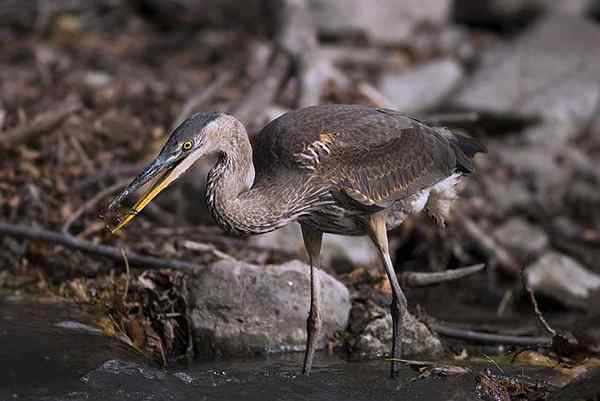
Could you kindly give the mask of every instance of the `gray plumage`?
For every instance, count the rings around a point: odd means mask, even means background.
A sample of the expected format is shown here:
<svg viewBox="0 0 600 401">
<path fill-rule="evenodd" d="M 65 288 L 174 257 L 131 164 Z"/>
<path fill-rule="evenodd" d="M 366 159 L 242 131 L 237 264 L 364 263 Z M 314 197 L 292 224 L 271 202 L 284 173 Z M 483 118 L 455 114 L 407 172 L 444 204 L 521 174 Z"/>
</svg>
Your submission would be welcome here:
<svg viewBox="0 0 600 401">
<path fill-rule="evenodd" d="M 404 205 L 411 197 L 456 174 L 465 175 L 473 171 L 472 156 L 485 149 L 471 138 L 454 134 L 445 129 L 429 127 L 418 121 L 392 110 L 355 105 L 326 105 L 306 108 L 288 113 L 266 125 L 256 137 L 253 146 L 253 160 L 256 178 L 251 189 L 244 197 L 269 206 L 260 220 L 265 224 L 261 227 L 247 226 L 238 231 L 239 235 L 268 231 L 297 218 L 310 225 L 325 232 L 350 235 L 364 234 L 363 219 L 371 213 L 383 212 L 387 214 L 388 229 L 400 223 L 411 213 L 410 204 Z M 209 187 L 209 203 L 217 220 L 231 231 L 236 231 L 214 207 Z M 250 209 L 239 213 L 253 213 Z M 218 163 L 216 169 L 224 170 Z"/>
</svg>

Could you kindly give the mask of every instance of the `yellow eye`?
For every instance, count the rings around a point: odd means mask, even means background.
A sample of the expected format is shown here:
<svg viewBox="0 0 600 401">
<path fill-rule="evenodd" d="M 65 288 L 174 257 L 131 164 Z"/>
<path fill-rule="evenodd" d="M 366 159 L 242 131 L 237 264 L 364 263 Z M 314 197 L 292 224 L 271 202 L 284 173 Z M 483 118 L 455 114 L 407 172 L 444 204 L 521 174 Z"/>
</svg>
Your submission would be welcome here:
<svg viewBox="0 0 600 401">
<path fill-rule="evenodd" d="M 193 142 L 191 141 L 187 141 L 183 143 L 182 148 L 182 149 L 186 151 L 191 150 L 193 146 Z"/>
</svg>

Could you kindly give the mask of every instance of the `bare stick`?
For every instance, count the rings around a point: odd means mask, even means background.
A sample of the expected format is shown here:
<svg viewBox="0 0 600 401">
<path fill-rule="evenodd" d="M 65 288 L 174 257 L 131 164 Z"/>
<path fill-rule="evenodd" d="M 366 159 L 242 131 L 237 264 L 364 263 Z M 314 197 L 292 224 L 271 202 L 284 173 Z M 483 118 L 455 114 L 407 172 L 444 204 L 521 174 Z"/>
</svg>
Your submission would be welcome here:
<svg viewBox="0 0 600 401">
<path fill-rule="evenodd" d="M 125 265 L 126 271 L 126 280 L 124 293 L 122 299 L 124 304 L 126 301 L 127 295 L 128 295 L 130 279 L 130 267 L 127 255 L 125 249 L 121 248 L 120 250 Z"/>
<path fill-rule="evenodd" d="M 94 207 L 106 196 L 127 185 L 130 180 L 121 180 L 109 187 L 104 189 L 99 192 L 92 198 L 83 204 L 79 209 L 74 212 L 64 224 L 62 228 L 62 232 L 67 235 L 71 235 L 69 230 L 76 220 L 80 218 L 82 214 Z"/>
<path fill-rule="evenodd" d="M 460 279 L 479 272 L 486 266 L 483 263 L 467 267 L 439 272 L 432 273 L 410 272 L 404 272 L 402 275 L 402 281 L 404 286 L 413 287 L 424 287 L 452 281 Z"/>
<path fill-rule="evenodd" d="M 230 255 L 217 249 L 213 244 L 202 243 L 194 241 L 189 240 L 185 240 L 182 244 L 184 248 L 189 250 L 203 252 L 207 252 L 211 253 L 216 257 L 220 259 L 228 260 L 232 261 L 236 261 L 237 259 Z"/>
<path fill-rule="evenodd" d="M 87 253 L 106 257 L 118 261 L 122 261 L 122 256 L 120 248 L 98 244 L 82 240 L 72 236 L 53 231 L 22 226 L 5 223 L 0 223 L 0 236 L 5 235 L 33 240 L 43 241 L 60 245 Z M 187 271 L 192 271 L 200 266 L 189 262 L 170 259 L 165 259 L 149 256 L 142 255 L 134 252 L 129 252 L 128 257 L 130 264 L 143 268 L 155 269 L 166 268 Z"/>
<path fill-rule="evenodd" d="M 368 99 L 371 104 L 377 107 L 388 108 L 395 108 L 394 103 L 390 100 L 382 93 L 376 88 L 366 82 L 362 82 L 358 84 L 357 91 L 363 96 Z"/>
<path fill-rule="evenodd" d="M 81 190 L 93 185 L 100 181 L 111 178 L 125 176 L 133 176 L 138 173 L 145 167 L 145 163 L 138 163 L 138 164 L 115 166 L 117 167 L 108 167 L 103 169 L 99 171 L 95 174 L 87 177 L 83 179 L 79 182 L 75 184 L 74 189 Z"/>
<path fill-rule="evenodd" d="M 508 274 L 513 277 L 517 278 L 520 272 L 520 267 L 514 258 L 491 236 L 482 229 L 472 220 L 457 208 L 453 211 L 457 221 L 461 226 L 466 234 L 478 245 L 480 249 L 488 255 L 494 258 L 498 263 L 503 272 Z"/>
<path fill-rule="evenodd" d="M 505 335 L 481 332 L 446 326 L 436 322 L 428 322 L 427 324 L 430 329 L 443 336 L 476 343 L 487 344 L 501 344 L 525 346 L 532 346 L 549 347 L 552 343 L 552 338 L 548 337 L 532 337 Z"/>
<path fill-rule="evenodd" d="M 62 122 L 65 118 L 82 109 L 82 104 L 78 101 L 68 101 L 52 110 L 40 114 L 36 117 L 31 122 L 0 133 L 0 145 L 8 147 L 27 142 L 40 134 L 50 130 Z"/>
<path fill-rule="evenodd" d="M 182 107 L 181 111 L 175 120 L 171 128 L 172 131 L 194 111 L 202 107 L 209 102 L 211 98 L 215 96 L 216 93 L 228 83 L 230 82 L 234 75 L 230 72 L 225 72 L 217 77 L 215 81 L 203 90 L 189 98 Z"/>
<path fill-rule="evenodd" d="M 521 278 L 522 284 L 529 296 L 534 309 L 534 313 L 540 322 L 547 332 L 551 334 L 552 336 L 556 336 L 556 332 L 547 322 L 543 316 L 540 310 L 532 288 L 529 286 L 528 279 L 526 275 L 526 269 L 522 269 L 521 274 Z"/>
<path fill-rule="evenodd" d="M 230 108 L 229 112 L 245 123 L 252 123 L 264 108 L 271 104 L 275 98 L 279 89 L 283 84 L 283 82 L 288 76 L 292 65 L 290 57 L 283 52 L 275 50 L 271 58 L 269 65 L 256 81 L 249 88 L 245 97 L 237 104 Z"/>
</svg>

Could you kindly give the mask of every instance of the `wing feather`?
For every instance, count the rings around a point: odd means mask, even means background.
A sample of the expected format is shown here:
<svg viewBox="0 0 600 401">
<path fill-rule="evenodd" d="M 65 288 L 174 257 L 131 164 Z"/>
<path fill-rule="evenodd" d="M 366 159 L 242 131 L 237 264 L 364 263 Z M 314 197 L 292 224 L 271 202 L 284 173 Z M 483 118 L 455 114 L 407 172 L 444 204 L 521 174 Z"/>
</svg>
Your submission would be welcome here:
<svg viewBox="0 0 600 401">
<path fill-rule="evenodd" d="M 254 158 L 257 176 L 271 177 L 275 174 L 298 174 L 330 186 L 332 194 L 337 198 L 351 201 L 356 205 L 370 210 L 387 207 L 395 200 L 405 198 L 451 175 L 457 169 L 457 157 L 468 157 L 458 153 L 455 139 L 449 131 L 429 127 L 419 121 L 391 110 L 349 105 L 313 106 L 288 113 L 270 123 L 261 131 L 256 140 Z"/>
</svg>

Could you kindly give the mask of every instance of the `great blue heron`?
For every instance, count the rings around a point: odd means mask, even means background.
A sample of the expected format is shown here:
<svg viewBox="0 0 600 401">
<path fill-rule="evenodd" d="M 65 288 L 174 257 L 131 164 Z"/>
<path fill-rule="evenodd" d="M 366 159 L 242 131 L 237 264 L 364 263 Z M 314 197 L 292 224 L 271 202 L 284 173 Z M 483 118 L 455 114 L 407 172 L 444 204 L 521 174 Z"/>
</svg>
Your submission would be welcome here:
<svg viewBox="0 0 600 401">
<path fill-rule="evenodd" d="M 320 285 L 318 272 L 322 234 L 368 235 L 377 248 L 390 282 L 393 294 L 392 306 L 393 330 L 392 359 L 401 358 L 402 315 L 407 309 L 407 302 L 397 278 L 389 253 L 387 231 L 400 224 L 409 216 L 425 210 L 441 224 L 448 215 L 451 204 L 457 197 L 456 185 L 473 170 L 472 156 L 486 149 L 475 140 L 442 128 L 431 128 L 419 121 L 392 110 L 355 105 L 321 105 L 289 112 L 271 122 L 260 131 L 252 146 L 243 124 L 231 115 L 213 112 L 196 114 L 179 125 L 173 132 L 155 160 L 121 193 L 110 204 L 109 209 L 114 210 L 127 196 L 158 175 L 163 176 L 133 207 L 132 211 L 123 215 L 113 231 L 121 229 L 157 195 L 193 165 L 196 160 L 208 154 L 217 153 L 218 161 L 209 174 L 206 192 L 207 203 L 217 223 L 228 232 L 240 235 L 265 233 L 297 220 L 300 224 L 310 265 L 310 310 L 307 322 L 307 342 L 302 372 L 309 375 L 321 327 Z M 392 360 L 392 376 L 399 365 Z"/>
</svg>

